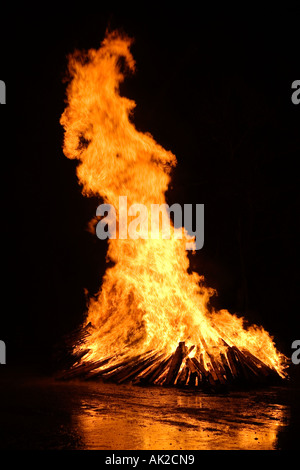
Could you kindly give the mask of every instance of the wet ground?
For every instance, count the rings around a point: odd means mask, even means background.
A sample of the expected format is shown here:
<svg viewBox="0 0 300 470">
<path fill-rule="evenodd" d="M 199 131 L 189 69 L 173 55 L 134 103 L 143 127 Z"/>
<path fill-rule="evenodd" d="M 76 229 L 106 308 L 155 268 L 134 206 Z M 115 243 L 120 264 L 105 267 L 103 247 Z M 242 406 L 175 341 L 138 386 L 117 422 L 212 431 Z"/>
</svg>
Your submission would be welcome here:
<svg viewBox="0 0 300 470">
<path fill-rule="evenodd" d="M 224 395 L 212 395 L 184 390 L 162 388 L 158 387 L 142 388 L 135 386 L 79 381 L 61 382 L 49 377 L 23 376 L 19 377 L 1 374 L 0 381 L 0 434 L 0 449 L 94 449 L 117 450 L 191 450 L 195 449 L 224 450 L 230 449 L 249 450 L 277 450 L 298 448 L 300 417 L 298 398 L 300 389 L 297 384 L 293 383 L 283 387 L 274 387 L 253 391 L 237 391 Z"/>
</svg>

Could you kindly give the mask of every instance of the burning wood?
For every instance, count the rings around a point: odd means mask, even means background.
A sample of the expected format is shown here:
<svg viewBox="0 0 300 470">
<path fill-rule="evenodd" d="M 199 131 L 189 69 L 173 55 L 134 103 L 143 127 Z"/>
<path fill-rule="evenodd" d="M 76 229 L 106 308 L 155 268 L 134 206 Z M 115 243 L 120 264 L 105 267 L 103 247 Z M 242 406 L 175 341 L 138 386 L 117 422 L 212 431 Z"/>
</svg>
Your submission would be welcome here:
<svg viewBox="0 0 300 470">
<path fill-rule="evenodd" d="M 203 357 L 199 361 L 195 355 L 190 357 L 198 349 L 193 346 L 188 349 L 184 342 L 179 342 L 174 354 L 168 355 L 162 352 L 150 351 L 141 355 L 117 360 L 113 357 L 98 361 L 77 362 L 71 367 L 58 374 L 58 379 L 65 380 L 77 378 L 82 378 L 86 380 L 100 380 L 119 384 L 126 383 L 143 386 L 152 385 L 159 385 L 167 387 L 190 388 L 197 390 L 221 392 L 239 387 L 249 387 L 259 385 L 265 385 L 277 382 L 281 379 L 276 370 L 269 367 L 245 349 L 242 351 L 235 346 L 231 347 L 226 343 L 226 352 L 220 354 L 220 364 L 208 353 L 210 361 L 204 365 Z"/>
<path fill-rule="evenodd" d="M 68 75 L 70 80 L 67 90 L 67 106 L 61 118 L 61 123 L 65 129 L 64 152 L 69 159 L 78 159 L 77 176 L 85 194 L 102 198 L 113 216 L 112 235 L 108 241 L 107 259 L 111 264 L 104 276 L 101 288 L 96 296 L 90 298 L 87 313 L 87 326 L 67 342 L 74 363 L 60 376 L 65 379 L 80 377 L 91 380 L 98 379 L 119 383 L 130 382 L 135 384 L 186 387 L 215 390 L 234 385 L 264 383 L 274 378 L 285 376 L 284 356 L 276 350 L 272 337 L 262 328 L 255 325 L 246 329 L 243 319 L 224 310 L 216 312 L 210 310 L 209 301 L 214 291 L 205 285 L 203 277 L 190 270 L 186 243 L 195 248 L 194 241 L 184 228 L 175 228 L 166 209 L 165 195 L 169 185 L 171 169 L 177 164 L 175 155 L 161 147 L 149 133 L 139 132 L 130 121 L 135 102 L 120 95 L 119 86 L 125 77 L 122 66 L 134 72 L 135 64 L 130 51 L 131 40 L 115 32 L 107 35 L 99 50 L 91 50 L 81 55 L 78 51 L 70 58 Z M 137 206 L 145 209 L 144 218 L 131 221 L 141 229 L 132 240 L 128 233 L 127 216 L 132 216 Z M 168 230 L 158 219 L 148 218 L 153 206 L 159 207 L 162 219 L 169 222 Z M 131 212 L 124 215 L 123 199 Z M 154 230 L 158 237 L 149 236 L 149 227 Z"/>
<path fill-rule="evenodd" d="M 180 342 L 174 354 L 173 355 L 171 363 L 165 380 L 165 384 L 168 385 L 172 385 L 174 384 L 178 374 L 181 365 L 184 358 L 186 354 L 186 349 L 185 344 L 184 342 Z"/>
</svg>

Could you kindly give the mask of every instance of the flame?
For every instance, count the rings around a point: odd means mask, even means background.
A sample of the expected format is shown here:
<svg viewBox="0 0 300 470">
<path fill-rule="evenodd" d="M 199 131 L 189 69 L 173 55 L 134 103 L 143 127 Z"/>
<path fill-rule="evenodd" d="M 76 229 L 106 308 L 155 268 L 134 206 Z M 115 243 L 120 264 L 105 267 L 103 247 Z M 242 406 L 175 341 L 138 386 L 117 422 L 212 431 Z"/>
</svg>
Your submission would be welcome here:
<svg viewBox="0 0 300 470">
<path fill-rule="evenodd" d="M 141 227 L 141 239 L 109 239 L 107 259 L 113 266 L 107 268 L 99 293 L 89 299 L 85 324 L 91 323 L 94 327 L 80 348 L 87 351 L 84 360 L 93 360 L 125 354 L 132 356 L 151 350 L 163 350 L 167 353 L 173 352 L 179 341 L 185 341 L 187 345 L 197 345 L 207 357 L 207 350 L 217 358 L 224 347 L 224 342 L 245 348 L 283 376 L 284 372 L 284 356 L 277 351 L 272 338 L 262 327 L 254 326 L 246 329 L 244 319 L 231 314 L 227 310 L 215 311 L 209 308 L 209 301 L 215 290 L 205 286 L 203 276 L 189 270 L 189 262 L 186 241 L 189 237 L 185 230 L 172 227 L 171 238 L 167 240 L 146 238 Z M 65 131 L 63 150 L 67 158 L 79 160 L 77 174 L 84 196 L 97 196 L 117 209 L 119 205 L 119 196 L 127 196 L 128 207 L 135 203 L 144 204 L 150 213 L 150 204 L 166 204 L 165 194 L 170 182 L 170 172 L 176 164 L 176 157 L 157 143 L 150 134 L 138 131 L 131 120 L 135 102 L 120 95 L 120 85 L 125 77 L 125 72 L 135 72 L 135 62 L 130 51 L 132 40 L 117 32 L 107 34 L 98 50 L 92 49 L 86 52 L 77 51 L 69 57 L 69 81 L 67 89 L 67 106 L 60 121 Z M 182 230 L 186 233 L 183 239 L 176 238 L 177 230 Z M 118 218 L 117 235 L 124 228 Z"/>
</svg>

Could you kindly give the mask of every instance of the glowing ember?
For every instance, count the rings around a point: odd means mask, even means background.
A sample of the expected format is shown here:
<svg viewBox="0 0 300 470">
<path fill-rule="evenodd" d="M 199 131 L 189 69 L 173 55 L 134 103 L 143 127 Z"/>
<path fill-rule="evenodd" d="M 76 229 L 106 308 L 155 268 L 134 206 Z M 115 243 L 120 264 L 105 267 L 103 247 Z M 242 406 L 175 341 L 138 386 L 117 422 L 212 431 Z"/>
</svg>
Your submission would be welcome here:
<svg viewBox="0 0 300 470">
<path fill-rule="evenodd" d="M 210 371 L 219 378 L 226 375 L 226 366 L 234 376 L 235 365 L 245 352 L 249 363 L 263 369 L 264 365 L 284 377 L 285 359 L 276 349 L 271 337 L 262 327 L 254 326 L 245 329 L 243 319 L 231 314 L 227 310 L 215 311 L 208 307 L 208 302 L 214 291 L 204 285 L 204 279 L 196 273 L 188 273 L 189 263 L 185 240 L 177 239 L 173 227 L 171 240 L 142 238 L 136 240 L 118 238 L 109 240 L 107 258 L 114 266 L 107 269 L 99 293 L 89 301 L 85 324 L 92 324 L 87 333 L 73 351 L 80 357 L 80 364 L 91 364 L 97 361 L 97 371 L 106 371 L 109 377 L 108 365 L 136 358 L 144 358 L 149 372 L 157 358 L 167 361 L 180 342 L 186 342 L 177 349 L 186 362 L 178 361 L 180 369 L 176 372 L 177 382 L 187 373 L 198 372 L 198 378 Z M 77 175 L 84 195 L 101 197 L 104 201 L 118 208 L 119 196 L 127 196 L 128 204 L 141 203 L 150 209 L 151 204 L 166 204 L 165 194 L 170 182 L 170 169 L 176 165 L 176 157 L 157 143 L 150 134 L 137 131 L 130 118 L 136 103 L 119 94 L 119 86 L 124 78 L 123 70 L 134 71 L 135 63 L 130 51 L 131 40 L 115 32 L 107 35 L 99 50 L 90 49 L 87 53 L 76 52 L 69 59 L 70 81 L 67 90 L 67 106 L 61 118 L 61 123 L 65 130 L 64 153 L 69 159 L 78 159 Z M 167 382 L 168 374 L 166 370 L 162 380 L 156 383 Z M 230 359 L 230 353 L 235 354 L 235 361 Z M 117 223 L 117 231 L 122 230 L 121 226 Z"/>
</svg>

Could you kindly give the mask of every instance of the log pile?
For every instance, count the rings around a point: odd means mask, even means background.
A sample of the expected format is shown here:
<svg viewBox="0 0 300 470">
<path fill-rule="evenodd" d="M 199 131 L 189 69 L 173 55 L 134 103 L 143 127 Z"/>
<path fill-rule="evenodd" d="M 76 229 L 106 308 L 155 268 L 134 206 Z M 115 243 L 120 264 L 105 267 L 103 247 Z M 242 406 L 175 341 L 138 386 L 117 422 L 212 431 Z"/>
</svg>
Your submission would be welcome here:
<svg viewBox="0 0 300 470">
<path fill-rule="evenodd" d="M 119 384 L 126 383 L 143 386 L 157 385 L 169 387 L 191 388 L 211 392 L 221 392 L 236 388 L 250 388 L 255 386 L 276 383 L 281 379 L 277 372 L 261 361 L 247 350 L 239 348 L 232 344 L 227 343 L 224 339 L 220 337 L 220 344 L 221 348 L 219 354 L 213 355 L 209 349 L 203 337 L 200 336 L 201 345 L 188 347 L 181 341 L 173 354 L 167 354 L 163 351 L 150 351 L 134 357 L 123 356 L 115 357 L 109 357 L 96 361 L 85 361 L 81 354 L 76 355 L 74 364 L 58 374 L 57 378 L 63 380 L 78 378 L 86 380 L 100 380 Z"/>
</svg>

